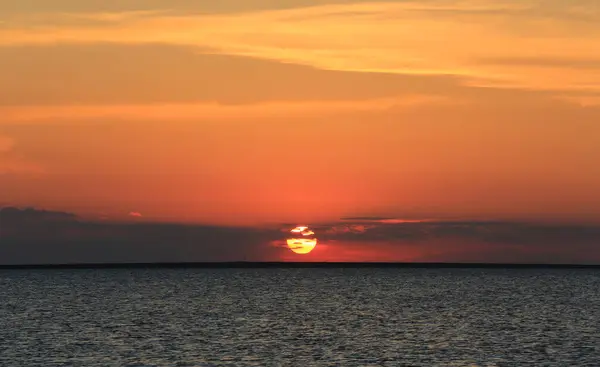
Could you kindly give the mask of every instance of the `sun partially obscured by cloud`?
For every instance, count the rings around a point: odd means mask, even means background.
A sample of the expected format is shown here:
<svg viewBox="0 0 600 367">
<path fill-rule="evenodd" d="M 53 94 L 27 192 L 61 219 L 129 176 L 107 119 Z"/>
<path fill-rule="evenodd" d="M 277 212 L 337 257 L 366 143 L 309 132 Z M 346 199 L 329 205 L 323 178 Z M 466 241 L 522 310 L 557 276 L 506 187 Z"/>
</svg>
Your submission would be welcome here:
<svg viewBox="0 0 600 367">
<path fill-rule="evenodd" d="M 354 261 L 359 262 L 380 261 L 524 263 L 579 263 L 600 264 L 600 252 L 597 245 L 600 240 L 600 225 L 539 224 L 522 222 L 474 221 L 438 221 L 425 223 L 373 224 L 360 231 L 340 231 L 327 229 L 359 224 L 334 222 L 311 225 L 318 234 L 319 244 L 310 236 L 292 239 L 287 243 L 282 237 L 281 227 L 245 227 L 149 223 L 120 223 L 86 220 L 72 213 L 31 208 L 0 207 L 0 264 L 57 263 L 82 262 L 100 263 L 105 262 L 267 261 Z M 303 253 L 301 258 L 292 252 L 292 248 Z"/>
<path fill-rule="evenodd" d="M 534 89 L 558 92 L 600 93 L 600 14 L 595 3 L 587 1 L 539 2 L 531 0 L 498 2 L 489 0 L 437 0 L 433 1 L 372 2 L 341 4 L 326 4 L 308 7 L 224 14 L 178 14 L 143 12 L 64 14 L 40 14 L 34 28 L 27 26 L 27 20 L 9 19 L 0 31 L 0 45 L 33 45 L 71 43 L 82 44 L 111 42 L 128 44 L 159 43 L 207 48 L 216 53 L 254 57 L 312 66 L 322 69 L 381 73 L 459 75 L 470 77 L 469 84 L 489 87 Z M 91 20 L 102 21 L 100 25 Z"/>
</svg>

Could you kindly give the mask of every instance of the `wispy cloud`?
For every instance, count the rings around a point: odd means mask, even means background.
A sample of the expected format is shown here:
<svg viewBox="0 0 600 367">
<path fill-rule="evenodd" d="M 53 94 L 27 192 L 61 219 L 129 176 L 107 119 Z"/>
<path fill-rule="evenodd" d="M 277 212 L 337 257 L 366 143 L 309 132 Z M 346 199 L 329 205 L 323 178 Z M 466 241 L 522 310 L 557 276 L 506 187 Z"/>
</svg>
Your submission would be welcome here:
<svg viewBox="0 0 600 367">
<path fill-rule="evenodd" d="M 498 57 L 494 58 L 489 58 L 480 60 L 481 64 L 499 65 L 522 66 L 538 67 L 559 68 L 591 69 L 590 70 L 600 69 L 600 59 L 595 59 L 591 58 L 587 59 L 569 58 L 562 58 L 558 57 L 552 58 L 528 57 Z"/>
<path fill-rule="evenodd" d="M 402 218 L 380 217 L 374 217 L 364 216 L 362 217 L 345 217 L 340 219 L 343 221 L 350 221 L 364 223 L 369 223 L 373 222 L 376 223 L 391 224 L 414 223 L 419 223 L 430 222 L 434 220 L 428 219 L 418 219 Z"/>
<path fill-rule="evenodd" d="M 413 95 L 400 98 L 379 99 L 364 101 L 296 102 L 271 102 L 248 105 L 225 105 L 217 103 L 182 103 L 160 104 L 118 105 L 72 105 L 50 106 L 0 106 L 0 113 L 3 117 L 0 125 L 30 122 L 36 122 L 77 121 L 95 119 L 101 119 L 135 121 L 141 120 L 145 121 L 188 120 L 209 119 L 228 120 L 253 117 L 258 118 L 283 118 L 287 116 L 303 116 L 318 115 L 344 112 L 381 111 L 393 108 L 408 108 L 426 105 L 434 105 L 449 103 L 447 99 L 442 97 Z"/>
<path fill-rule="evenodd" d="M 312 66 L 323 69 L 383 73 L 460 75 L 471 77 L 473 84 L 495 87 L 513 87 L 548 90 L 566 89 L 579 90 L 581 81 L 590 82 L 593 90 L 600 92 L 600 77 L 586 73 L 587 68 L 581 66 L 600 59 L 600 15 L 591 5 L 580 2 L 562 2 L 549 5 L 532 1 L 509 1 L 500 3 L 483 0 L 477 1 L 388 2 L 327 5 L 301 8 L 216 15 L 165 15 L 160 13 L 70 14 L 69 18 L 96 19 L 110 22 L 101 26 L 90 25 L 55 24 L 56 15 L 48 15 L 50 27 L 4 27 L 0 32 L 0 43 L 5 45 L 75 43 L 163 43 L 212 48 L 217 53 L 256 57 Z M 581 60 L 573 63 L 547 62 L 545 66 L 520 63 L 492 63 L 480 61 L 499 57 L 553 60 Z"/>
</svg>

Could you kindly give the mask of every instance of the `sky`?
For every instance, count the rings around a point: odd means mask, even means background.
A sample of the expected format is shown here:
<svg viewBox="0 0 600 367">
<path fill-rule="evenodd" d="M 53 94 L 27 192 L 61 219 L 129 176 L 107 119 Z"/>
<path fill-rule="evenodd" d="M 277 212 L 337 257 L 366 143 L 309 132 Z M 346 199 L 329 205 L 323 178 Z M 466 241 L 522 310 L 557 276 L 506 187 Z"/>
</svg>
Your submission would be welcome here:
<svg viewBox="0 0 600 367">
<path fill-rule="evenodd" d="M 600 262 L 600 63 L 600 4 L 595 0 L 424 0 L 420 1 L 236 0 L 208 1 L 174 0 L 31 0 L 0 3 L 0 206 L 8 209 L 0 218 L 0 253 L 4 262 L 123 261 L 178 259 L 208 260 L 373 261 Z M 309 255 L 297 255 L 279 245 L 289 229 L 301 224 L 313 227 L 320 244 Z M 69 213 L 58 227 L 67 231 L 33 239 L 26 232 L 49 225 L 48 213 Z M 166 242 L 146 252 L 135 239 L 153 231 L 162 232 Z M 188 243 L 170 255 L 168 238 Z M 73 249 L 71 236 L 89 244 Z M 19 252 L 29 242 L 36 256 Z M 226 253 L 221 252 L 214 242 L 231 244 Z M 103 239 L 96 228 L 116 236 Z M 192 233 L 186 242 L 179 237 L 180 232 Z M 34 247 L 48 241 L 45 252 Z M 85 240 L 72 234 L 84 232 Z"/>
</svg>

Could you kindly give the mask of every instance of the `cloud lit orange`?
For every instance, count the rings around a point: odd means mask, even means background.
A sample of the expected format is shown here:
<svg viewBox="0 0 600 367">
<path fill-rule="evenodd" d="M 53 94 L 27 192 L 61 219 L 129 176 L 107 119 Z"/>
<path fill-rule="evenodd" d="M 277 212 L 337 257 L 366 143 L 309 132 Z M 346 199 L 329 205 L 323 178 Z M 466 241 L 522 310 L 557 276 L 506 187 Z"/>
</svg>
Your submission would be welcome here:
<svg viewBox="0 0 600 367">
<path fill-rule="evenodd" d="M 595 67 L 600 56 L 599 18 L 598 13 L 570 1 L 555 2 L 551 5 L 530 0 L 500 2 L 489 0 L 456 1 L 441 1 L 363 2 L 351 4 L 322 4 L 314 6 L 223 14 L 193 14 L 175 15 L 163 12 L 137 12 L 45 14 L 35 18 L 44 28 L 28 26 L 26 17 L 7 17 L 7 23 L 0 31 L 0 44 L 9 45 L 84 44 L 104 43 L 149 44 L 160 43 L 214 50 L 223 54 L 254 57 L 310 66 L 328 70 L 340 70 L 370 73 L 386 73 L 469 76 L 473 85 L 511 88 L 600 91 L 598 74 L 588 72 Z"/>
</svg>

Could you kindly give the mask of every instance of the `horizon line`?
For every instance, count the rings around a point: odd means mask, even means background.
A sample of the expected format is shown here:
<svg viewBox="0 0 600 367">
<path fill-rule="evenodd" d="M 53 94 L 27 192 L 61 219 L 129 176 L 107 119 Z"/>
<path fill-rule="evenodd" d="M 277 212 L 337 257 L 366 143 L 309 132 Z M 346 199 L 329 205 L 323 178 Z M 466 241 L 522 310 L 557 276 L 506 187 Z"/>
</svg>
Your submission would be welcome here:
<svg viewBox="0 0 600 367">
<path fill-rule="evenodd" d="M 600 269 L 600 264 L 543 263 L 492 263 L 470 262 L 334 262 L 296 262 L 274 261 L 217 261 L 215 262 L 125 262 L 103 263 L 68 263 L 46 264 L 0 264 L 0 270 L 21 269 L 113 269 L 140 268 L 260 268 L 441 268 L 467 268 L 525 269 L 551 269 Z"/>
</svg>

